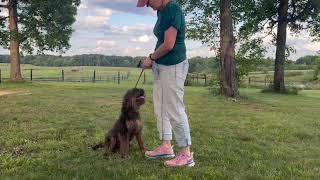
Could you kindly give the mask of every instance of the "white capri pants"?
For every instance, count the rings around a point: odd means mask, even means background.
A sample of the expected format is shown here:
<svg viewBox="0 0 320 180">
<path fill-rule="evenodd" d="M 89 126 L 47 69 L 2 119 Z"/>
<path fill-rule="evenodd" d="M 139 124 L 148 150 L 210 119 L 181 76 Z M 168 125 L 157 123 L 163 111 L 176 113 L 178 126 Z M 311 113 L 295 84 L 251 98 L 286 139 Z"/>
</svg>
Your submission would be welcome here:
<svg viewBox="0 0 320 180">
<path fill-rule="evenodd" d="M 189 65 L 188 60 L 184 60 L 184 61 L 178 64 L 169 66 L 158 64 L 154 62 L 152 68 L 154 77 L 153 88 L 153 95 L 154 111 L 157 121 L 157 127 L 159 132 L 160 140 L 172 140 L 172 131 L 173 131 L 177 143 L 179 147 L 186 147 L 191 145 L 191 140 L 189 124 L 187 115 L 185 111 L 185 106 L 183 101 L 184 91 L 184 84 L 188 71 Z"/>
</svg>

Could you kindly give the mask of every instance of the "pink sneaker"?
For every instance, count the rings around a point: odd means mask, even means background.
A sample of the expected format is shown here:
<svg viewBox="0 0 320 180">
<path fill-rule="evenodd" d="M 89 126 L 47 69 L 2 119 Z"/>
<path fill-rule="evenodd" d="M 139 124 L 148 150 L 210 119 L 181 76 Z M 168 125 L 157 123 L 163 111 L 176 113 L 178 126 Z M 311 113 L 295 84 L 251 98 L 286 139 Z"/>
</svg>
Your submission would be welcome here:
<svg viewBox="0 0 320 180">
<path fill-rule="evenodd" d="M 145 155 L 148 159 L 152 159 L 167 158 L 171 158 L 175 157 L 174 151 L 173 151 L 172 147 L 169 147 L 161 146 L 156 149 L 152 151 L 147 151 L 146 150 Z"/>
<path fill-rule="evenodd" d="M 192 167 L 196 164 L 195 163 L 193 159 L 193 151 L 189 157 L 187 154 L 183 153 L 181 153 L 174 159 L 166 161 L 165 162 L 164 164 L 167 166 L 172 167 L 181 167 L 183 166 Z"/>
</svg>

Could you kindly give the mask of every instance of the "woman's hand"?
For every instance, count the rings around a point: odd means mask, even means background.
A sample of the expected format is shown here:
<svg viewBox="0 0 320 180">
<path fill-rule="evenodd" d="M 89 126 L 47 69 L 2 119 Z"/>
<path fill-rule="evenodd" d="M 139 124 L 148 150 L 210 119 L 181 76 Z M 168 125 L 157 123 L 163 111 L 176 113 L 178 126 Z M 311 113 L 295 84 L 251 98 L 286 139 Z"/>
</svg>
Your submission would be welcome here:
<svg viewBox="0 0 320 180">
<path fill-rule="evenodd" d="M 143 69 L 150 69 L 152 67 L 153 61 L 149 58 L 151 57 L 147 57 L 144 61 L 143 65 Z"/>
</svg>

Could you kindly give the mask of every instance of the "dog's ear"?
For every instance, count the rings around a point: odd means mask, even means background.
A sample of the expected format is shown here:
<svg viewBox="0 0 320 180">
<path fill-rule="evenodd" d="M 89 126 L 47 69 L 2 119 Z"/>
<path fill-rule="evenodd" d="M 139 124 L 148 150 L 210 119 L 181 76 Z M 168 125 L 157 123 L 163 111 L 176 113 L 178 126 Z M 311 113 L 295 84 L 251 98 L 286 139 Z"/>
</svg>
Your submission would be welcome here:
<svg viewBox="0 0 320 180">
<path fill-rule="evenodd" d="M 134 95 L 130 95 L 129 97 L 128 95 L 126 106 L 128 111 L 130 109 L 136 111 L 137 107 L 136 101 L 136 97 Z"/>
</svg>

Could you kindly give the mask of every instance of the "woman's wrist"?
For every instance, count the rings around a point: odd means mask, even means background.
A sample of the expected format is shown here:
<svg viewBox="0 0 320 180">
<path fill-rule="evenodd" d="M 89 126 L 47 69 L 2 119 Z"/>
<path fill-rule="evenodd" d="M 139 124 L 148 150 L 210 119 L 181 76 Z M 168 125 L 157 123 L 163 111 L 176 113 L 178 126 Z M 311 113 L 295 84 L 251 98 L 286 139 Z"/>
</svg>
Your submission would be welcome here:
<svg viewBox="0 0 320 180">
<path fill-rule="evenodd" d="M 152 58 L 152 54 L 153 53 L 149 54 L 149 58 L 153 61 L 157 60 L 154 58 Z"/>
</svg>

